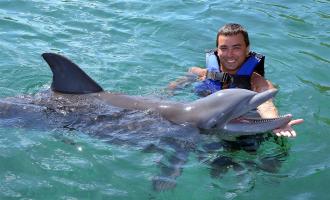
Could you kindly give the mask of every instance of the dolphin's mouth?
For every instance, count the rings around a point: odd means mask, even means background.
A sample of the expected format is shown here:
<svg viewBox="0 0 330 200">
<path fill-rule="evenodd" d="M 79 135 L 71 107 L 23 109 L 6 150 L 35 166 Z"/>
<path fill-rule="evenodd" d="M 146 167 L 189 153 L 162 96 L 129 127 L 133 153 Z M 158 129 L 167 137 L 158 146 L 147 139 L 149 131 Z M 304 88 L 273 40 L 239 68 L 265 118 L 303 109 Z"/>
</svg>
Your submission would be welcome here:
<svg viewBox="0 0 330 200">
<path fill-rule="evenodd" d="M 287 117 L 288 116 L 281 116 L 274 118 L 260 118 L 246 117 L 241 117 L 243 116 L 233 119 L 227 123 L 236 124 L 234 123 L 239 123 L 256 124 L 267 123 L 277 121 Z"/>
<path fill-rule="evenodd" d="M 292 117 L 292 115 L 288 114 L 289 115 L 285 115 L 274 118 L 266 118 L 250 117 L 246 117 L 242 116 L 231 120 L 224 126 L 224 130 L 228 132 L 245 133 L 262 133 L 276 129 L 284 126 L 288 123 L 289 123 Z"/>
</svg>

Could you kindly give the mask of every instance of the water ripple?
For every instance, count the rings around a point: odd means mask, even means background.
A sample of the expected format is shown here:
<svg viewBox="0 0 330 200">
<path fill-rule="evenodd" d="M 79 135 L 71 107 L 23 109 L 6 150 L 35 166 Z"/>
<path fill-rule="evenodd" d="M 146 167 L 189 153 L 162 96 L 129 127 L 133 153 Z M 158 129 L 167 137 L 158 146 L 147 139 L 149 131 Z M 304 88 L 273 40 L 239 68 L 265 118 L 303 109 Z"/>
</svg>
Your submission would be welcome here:
<svg viewBox="0 0 330 200">
<path fill-rule="evenodd" d="M 106 0 L 96 1 L 63 0 L 59 1 L 22 0 L 18 1 L 2 0 L 0 4 L 0 96 L 5 97 L 37 92 L 49 88 L 51 81 L 51 73 L 45 62 L 41 59 L 40 54 L 47 51 L 62 53 L 84 68 L 87 73 L 108 90 L 140 95 L 164 96 L 167 83 L 184 74 L 191 65 L 204 65 L 204 50 L 214 48 L 216 33 L 221 25 L 228 22 L 242 23 L 248 30 L 251 42 L 251 49 L 266 54 L 266 76 L 276 84 L 280 89 L 276 102 L 281 112 L 293 113 L 298 117 L 306 118 L 305 124 L 298 126 L 299 134 L 297 140 L 288 140 L 297 151 L 289 151 L 288 157 L 283 157 L 282 150 L 267 143 L 258 153 L 249 155 L 232 152 L 219 152 L 220 155 L 229 154 L 245 167 L 241 174 L 231 171 L 222 178 L 210 178 L 210 167 L 199 163 L 197 152 L 192 152 L 179 178 L 176 189 L 168 193 L 154 194 L 151 190 L 150 180 L 159 170 L 157 165 L 163 156 L 159 153 L 141 153 L 141 148 L 132 148 L 129 144 L 113 145 L 106 141 L 90 138 L 79 133 L 60 133 L 71 141 L 66 143 L 52 136 L 55 131 L 38 131 L 19 128 L 0 128 L 0 198 L 61 199 L 85 199 L 86 197 L 104 199 L 177 199 L 233 199 L 237 198 L 248 199 L 252 196 L 256 199 L 265 199 L 268 194 L 275 198 L 278 191 L 278 197 L 322 199 L 323 195 L 328 194 L 327 190 L 309 187 L 320 183 L 323 174 L 328 175 L 328 148 L 330 120 L 328 104 L 330 92 L 329 80 L 329 8 L 330 2 L 326 0 L 307 1 L 303 3 L 299 1 L 212 1 L 199 0 L 193 1 L 110 1 Z M 140 127 L 149 123 L 140 116 L 133 119 L 126 119 L 117 124 L 110 124 L 116 127 L 125 127 L 127 131 L 117 128 L 117 141 L 134 139 L 145 145 L 151 140 L 153 134 L 163 131 L 159 125 L 152 126 L 152 130 L 145 130 Z M 283 163 L 279 173 L 262 171 L 262 161 L 268 158 L 279 158 Z M 176 100 L 191 100 L 196 98 L 191 92 L 191 86 L 177 92 Z M 277 187 L 282 182 L 295 182 L 289 187 Z M 5 126 L 14 122 L 0 121 Z M 137 135 L 142 132 L 147 133 L 144 137 Z M 302 179 L 309 179 L 307 185 Z M 300 163 L 293 163 L 297 158 Z M 286 170 L 290 171 L 286 177 Z"/>
<path fill-rule="evenodd" d="M 326 63 L 330 63 L 330 60 L 327 59 L 313 53 L 305 51 L 300 51 L 298 52 L 309 56 L 315 59 Z"/>
</svg>

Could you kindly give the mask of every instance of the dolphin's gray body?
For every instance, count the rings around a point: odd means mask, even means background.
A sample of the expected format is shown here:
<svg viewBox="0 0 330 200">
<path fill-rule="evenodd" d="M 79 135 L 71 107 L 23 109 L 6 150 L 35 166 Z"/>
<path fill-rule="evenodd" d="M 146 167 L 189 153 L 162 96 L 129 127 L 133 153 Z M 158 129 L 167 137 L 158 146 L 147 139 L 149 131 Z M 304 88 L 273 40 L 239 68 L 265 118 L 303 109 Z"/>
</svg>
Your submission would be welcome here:
<svg viewBox="0 0 330 200">
<path fill-rule="evenodd" d="M 277 92 L 275 89 L 259 93 L 243 89 L 234 89 L 222 90 L 206 97 L 190 103 L 183 103 L 157 100 L 148 98 L 104 92 L 102 88 L 86 74 L 75 64 L 66 58 L 60 55 L 52 53 L 43 53 L 43 57 L 49 65 L 53 73 L 52 89 L 60 93 L 79 94 L 88 94 L 98 100 L 118 107 L 135 110 L 150 110 L 158 113 L 168 120 L 177 124 L 183 124 L 205 129 L 217 128 L 223 133 L 229 133 L 233 136 L 248 135 L 265 132 L 282 126 L 290 121 L 291 115 L 272 119 L 249 118 L 243 117 L 266 101 L 274 97 Z"/>
<path fill-rule="evenodd" d="M 62 128 L 81 131 L 113 143 L 125 144 L 132 143 L 141 146 L 147 151 L 157 150 L 163 151 L 167 148 L 175 149 L 175 153 L 169 158 L 171 166 L 162 167 L 160 175 L 153 180 L 156 191 L 174 187 L 176 177 L 180 175 L 182 165 L 186 162 L 188 153 L 195 150 L 200 140 L 199 129 L 215 129 L 218 133 L 235 137 L 265 132 L 284 125 L 290 121 L 290 115 L 273 119 L 247 118 L 251 111 L 264 102 L 275 96 L 277 90 L 271 90 L 259 93 L 241 89 L 230 89 L 220 91 L 199 100 L 188 103 L 165 101 L 149 98 L 105 92 L 102 88 L 75 64 L 61 55 L 46 52 L 43 57 L 49 65 L 53 73 L 52 90 L 32 96 L 11 97 L 0 100 L 0 124 L 46 129 L 53 128 Z"/>
</svg>

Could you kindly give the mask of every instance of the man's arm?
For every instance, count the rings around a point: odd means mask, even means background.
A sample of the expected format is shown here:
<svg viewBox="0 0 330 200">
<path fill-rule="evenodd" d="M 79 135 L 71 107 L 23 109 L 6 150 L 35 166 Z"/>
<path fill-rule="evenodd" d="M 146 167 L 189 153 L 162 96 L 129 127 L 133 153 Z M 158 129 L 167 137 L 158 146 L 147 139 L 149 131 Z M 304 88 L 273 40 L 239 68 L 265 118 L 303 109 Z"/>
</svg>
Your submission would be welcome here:
<svg viewBox="0 0 330 200">
<path fill-rule="evenodd" d="M 203 80 L 205 79 L 207 70 L 203 68 L 197 67 L 191 67 L 190 69 L 189 67 L 188 73 L 186 76 L 178 78 L 178 79 L 169 83 L 168 88 L 173 90 L 177 88 L 184 87 L 184 86 L 197 80 Z"/>
<path fill-rule="evenodd" d="M 275 88 L 272 83 L 260 75 L 256 73 L 252 73 L 254 74 L 251 77 L 251 89 L 256 92 L 261 92 L 270 89 Z M 268 101 L 264 103 L 258 107 L 258 111 L 262 118 L 271 118 L 278 117 L 278 111 L 275 106 L 272 100 L 268 100 Z M 289 122 L 286 126 L 273 130 L 273 132 L 278 136 L 296 137 L 296 132 L 293 130 L 292 126 L 298 124 L 303 123 L 303 119 L 297 119 Z"/>
</svg>

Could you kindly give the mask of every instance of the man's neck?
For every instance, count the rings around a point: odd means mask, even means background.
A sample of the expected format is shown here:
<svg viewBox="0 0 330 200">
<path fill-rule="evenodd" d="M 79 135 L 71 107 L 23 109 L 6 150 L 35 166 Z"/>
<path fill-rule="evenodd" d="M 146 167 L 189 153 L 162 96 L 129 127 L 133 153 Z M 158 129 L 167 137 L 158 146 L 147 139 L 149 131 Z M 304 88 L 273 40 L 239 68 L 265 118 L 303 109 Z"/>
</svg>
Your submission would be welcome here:
<svg viewBox="0 0 330 200">
<path fill-rule="evenodd" d="M 224 72 L 228 73 L 232 75 L 236 74 L 236 73 L 239 69 L 241 66 L 235 70 L 229 70 L 225 68 L 221 65 L 220 68 L 222 72 Z"/>
</svg>

